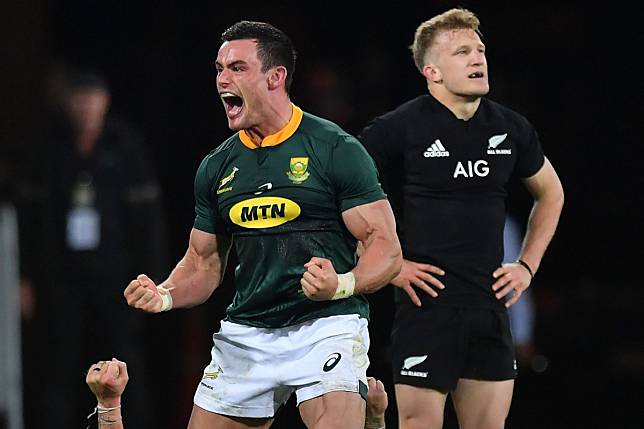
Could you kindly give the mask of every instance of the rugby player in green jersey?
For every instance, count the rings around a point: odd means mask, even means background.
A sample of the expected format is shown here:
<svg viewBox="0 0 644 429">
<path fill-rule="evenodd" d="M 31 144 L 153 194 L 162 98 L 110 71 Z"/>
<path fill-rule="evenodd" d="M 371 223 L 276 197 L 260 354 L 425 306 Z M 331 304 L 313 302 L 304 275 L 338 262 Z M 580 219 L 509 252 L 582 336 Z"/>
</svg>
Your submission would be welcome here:
<svg viewBox="0 0 644 429">
<path fill-rule="evenodd" d="M 235 272 L 236 294 L 214 339 L 212 358 L 197 388 L 189 428 L 268 428 L 278 408 L 295 392 L 302 420 L 310 428 L 364 428 L 369 338 L 367 329 L 368 303 L 364 295 L 380 289 L 397 275 L 403 262 L 391 207 L 379 184 L 375 164 L 358 141 L 331 122 L 306 113 L 292 103 L 289 95 L 296 55 L 291 41 L 282 31 L 266 23 L 242 21 L 225 30 L 217 57 L 217 86 L 231 130 L 237 132 L 205 157 L 197 172 L 195 182 L 196 216 L 187 252 L 167 279 L 158 286 L 143 274 L 129 284 L 124 293 L 130 306 L 153 313 L 203 304 L 221 282 L 229 249 L 233 243 L 240 263 Z M 356 255 L 358 242 L 363 246 L 359 260 Z"/>
</svg>

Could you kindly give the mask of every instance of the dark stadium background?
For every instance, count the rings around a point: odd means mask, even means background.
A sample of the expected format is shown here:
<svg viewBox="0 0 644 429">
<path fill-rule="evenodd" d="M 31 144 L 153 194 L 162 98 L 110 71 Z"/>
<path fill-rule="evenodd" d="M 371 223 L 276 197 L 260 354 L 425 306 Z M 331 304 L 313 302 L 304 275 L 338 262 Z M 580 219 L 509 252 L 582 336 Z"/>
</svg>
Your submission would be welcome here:
<svg viewBox="0 0 644 429">
<path fill-rule="evenodd" d="M 42 132 L 47 76 L 56 64 L 69 63 L 101 67 L 110 78 L 114 110 L 126 117 L 144 133 L 161 174 L 175 260 L 183 254 L 193 218 L 192 183 L 196 167 L 204 155 L 230 134 L 215 90 L 213 64 L 222 30 L 239 19 L 265 20 L 283 29 L 292 37 L 299 53 L 292 98 L 303 109 L 331 118 L 354 134 L 371 118 L 425 91 L 424 82 L 416 71 L 407 49 L 417 24 L 431 16 L 459 4 L 479 14 L 487 47 L 491 86 L 490 97 L 523 113 L 536 126 L 547 154 L 558 171 L 567 194 L 558 233 L 534 282 L 537 305 L 536 344 L 549 361 L 544 372 L 525 369 L 518 380 L 508 428 L 642 427 L 642 395 L 644 388 L 642 253 L 642 68 L 642 31 L 633 2 L 568 3 L 524 2 L 372 2 L 354 5 L 313 2 L 151 2 L 34 0 L 3 5 L 1 32 L 6 60 L 2 60 L 2 154 L 7 156 L 18 173 L 45 142 Z M 186 425 L 194 387 L 209 356 L 210 338 L 232 295 L 229 275 L 224 286 L 203 307 L 151 317 L 148 329 L 150 362 L 158 427 L 175 429 Z M 388 428 L 397 427 L 386 349 L 391 318 L 391 288 L 372 295 L 372 374 L 384 379 L 390 394 Z M 272 427 L 297 429 L 302 423 L 292 407 L 287 408 Z M 525 215 L 528 201 L 521 188 L 513 184 L 510 206 Z M 38 413 L 32 394 L 38 386 L 27 386 L 25 400 L 26 413 Z M 457 427 L 449 413 L 445 428 Z M 34 364 L 27 349 L 26 368 Z"/>
</svg>

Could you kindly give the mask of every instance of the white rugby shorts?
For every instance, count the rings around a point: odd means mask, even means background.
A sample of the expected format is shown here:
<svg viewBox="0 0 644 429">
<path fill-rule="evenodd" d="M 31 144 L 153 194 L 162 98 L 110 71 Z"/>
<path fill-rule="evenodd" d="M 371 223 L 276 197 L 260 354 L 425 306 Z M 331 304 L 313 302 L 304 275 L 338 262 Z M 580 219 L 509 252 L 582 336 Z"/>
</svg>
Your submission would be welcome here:
<svg viewBox="0 0 644 429">
<path fill-rule="evenodd" d="M 273 417 L 294 391 L 297 396 L 297 404 L 333 391 L 357 392 L 366 397 L 369 338 L 367 320 L 356 315 L 339 315 L 309 321 L 285 328 L 259 328 L 222 321 L 220 331 L 213 335 L 214 345 L 211 352 L 212 360 L 205 370 L 194 397 L 194 404 L 208 411 L 229 416 L 256 418 Z"/>
</svg>

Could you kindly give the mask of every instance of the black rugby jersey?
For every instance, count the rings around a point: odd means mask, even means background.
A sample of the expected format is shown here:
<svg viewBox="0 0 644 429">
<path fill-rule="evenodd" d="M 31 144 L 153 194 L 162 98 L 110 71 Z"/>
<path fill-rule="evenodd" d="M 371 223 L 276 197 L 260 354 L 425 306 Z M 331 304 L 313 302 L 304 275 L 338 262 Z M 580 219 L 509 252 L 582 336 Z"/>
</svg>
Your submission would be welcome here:
<svg viewBox="0 0 644 429">
<path fill-rule="evenodd" d="M 221 232 L 232 235 L 240 264 L 235 271 L 236 294 L 226 313 L 226 319 L 241 324 L 262 327 L 283 327 L 313 319 L 335 315 L 352 314 L 368 317 L 368 302 L 362 295 L 334 301 L 311 301 L 302 292 L 300 280 L 305 270 L 304 265 L 314 256 L 330 259 L 337 273 L 346 273 L 356 265 L 356 240 L 347 229 L 342 219 L 342 212 L 350 208 L 386 198 L 378 182 L 375 164 L 364 148 L 358 141 L 331 122 L 306 113 L 294 106 L 292 118 L 283 130 L 264 139 L 261 147 L 256 147 L 243 130 L 235 134 L 206 156 L 199 167 L 195 181 L 196 215 L 194 227 L 210 233 Z"/>
<path fill-rule="evenodd" d="M 536 174 L 544 163 L 544 155 L 535 129 L 523 116 L 493 101 L 483 98 L 474 116 L 467 121 L 461 120 L 431 95 L 424 95 L 410 101 L 370 122 L 358 137 L 375 160 L 386 192 L 396 215 L 404 258 L 417 262 L 434 264 L 445 270 L 445 276 L 438 276 L 445 286 L 436 300 L 423 293 L 418 293 L 424 305 L 432 303 L 459 306 L 503 308 L 503 303 L 496 299 L 491 288 L 493 271 L 501 265 L 503 256 L 503 232 L 505 213 L 506 184 L 513 175 L 524 178 Z M 405 293 L 397 288 L 397 302 L 413 305 Z"/>
</svg>

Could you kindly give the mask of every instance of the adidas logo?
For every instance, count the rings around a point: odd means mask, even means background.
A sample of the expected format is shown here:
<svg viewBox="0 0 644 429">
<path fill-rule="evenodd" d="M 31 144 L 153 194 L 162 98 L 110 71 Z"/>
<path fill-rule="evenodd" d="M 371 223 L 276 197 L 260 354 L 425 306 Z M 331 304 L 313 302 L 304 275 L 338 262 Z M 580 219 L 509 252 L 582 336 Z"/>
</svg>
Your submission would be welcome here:
<svg viewBox="0 0 644 429">
<path fill-rule="evenodd" d="M 439 139 L 436 139 L 434 143 L 426 149 L 426 150 L 423 154 L 425 158 L 436 157 L 449 157 L 450 155 L 449 153 L 442 144 Z"/>
</svg>

